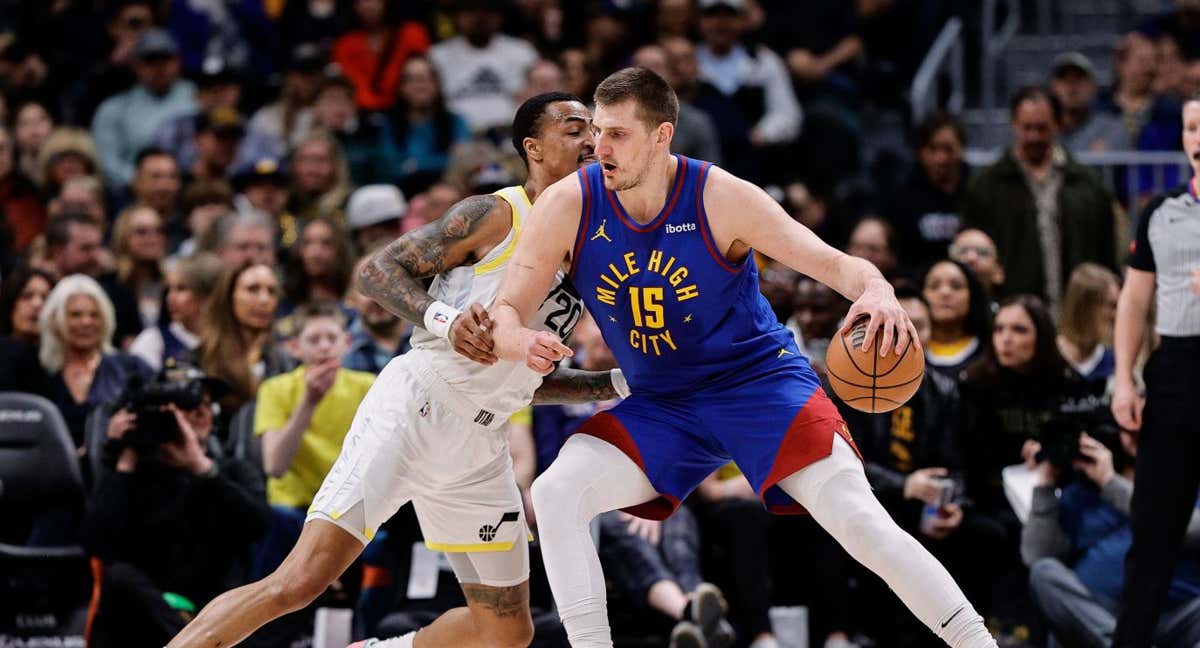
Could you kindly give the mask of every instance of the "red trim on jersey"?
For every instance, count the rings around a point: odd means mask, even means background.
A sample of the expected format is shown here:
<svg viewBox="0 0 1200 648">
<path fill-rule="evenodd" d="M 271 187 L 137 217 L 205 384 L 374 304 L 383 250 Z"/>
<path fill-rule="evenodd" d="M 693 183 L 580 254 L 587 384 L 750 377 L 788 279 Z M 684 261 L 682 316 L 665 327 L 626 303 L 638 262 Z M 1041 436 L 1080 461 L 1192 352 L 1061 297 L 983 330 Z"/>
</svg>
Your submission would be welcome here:
<svg viewBox="0 0 1200 648">
<path fill-rule="evenodd" d="M 590 199 L 591 201 L 589 181 L 584 167 L 577 171 L 582 189 L 582 208 L 575 246 L 572 253 L 568 275 L 573 281 L 579 259 L 589 226 Z"/>
<path fill-rule="evenodd" d="M 672 211 L 680 195 L 684 179 L 687 173 L 687 158 L 681 155 L 674 156 L 678 161 L 675 182 L 670 199 L 664 207 L 654 219 L 645 225 L 638 225 L 627 213 L 620 203 L 615 191 L 609 190 L 606 193 L 614 211 L 622 222 L 630 229 L 636 232 L 643 233 L 650 232 L 658 228 L 665 222 Z"/>
<path fill-rule="evenodd" d="M 610 443 L 631 459 L 645 473 L 645 465 L 636 443 L 619 419 L 609 412 L 601 412 L 593 416 L 581 425 L 575 434 L 587 434 Z M 640 518 L 652 520 L 664 520 L 670 516 L 680 504 L 679 500 L 668 494 L 660 494 L 658 497 L 647 502 L 622 509 L 623 511 Z"/>
<path fill-rule="evenodd" d="M 862 457 L 836 407 L 819 387 L 793 419 L 777 452 L 773 466 L 759 489 L 759 496 L 763 497 L 768 490 L 780 481 L 813 463 L 827 457 L 832 453 L 835 433 L 847 441 L 861 461 Z M 808 512 L 798 503 L 767 506 L 772 513 L 783 514 L 804 514 Z"/>
<path fill-rule="evenodd" d="M 696 196 L 695 201 L 697 213 L 697 222 L 705 245 L 710 254 L 720 267 L 731 273 L 736 274 L 742 270 L 750 257 L 749 253 L 738 265 L 731 264 L 722 254 L 717 251 L 715 241 L 708 224 L 707 214 L 703 202 L 703 192 L 708 172 L 713 163 L 705 163 L 698 175 L 696 186 Z"/>
<path fill-rule="evenodd" d="M 1200 200 L 1200 185 L 1198 185 L 1198 177 L 1194 176 L 1191 180 L 1188 185 L 1189 191 L 1192 197 L 1196 199 Z"/>
</svg>

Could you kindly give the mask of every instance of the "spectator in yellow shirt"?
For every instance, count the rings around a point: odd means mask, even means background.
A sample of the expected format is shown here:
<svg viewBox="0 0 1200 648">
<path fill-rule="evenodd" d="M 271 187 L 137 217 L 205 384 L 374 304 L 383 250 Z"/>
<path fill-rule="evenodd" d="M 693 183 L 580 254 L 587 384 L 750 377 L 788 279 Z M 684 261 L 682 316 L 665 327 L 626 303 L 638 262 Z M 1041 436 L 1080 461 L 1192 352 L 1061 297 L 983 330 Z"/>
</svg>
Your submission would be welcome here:
<svg viewBox="0 0 1200 648">
<path fill-rule="evenodd" d="M 296 310 L 297 335 L 289 342 L 291 351 L 302 363 L 296 370 L 265 380 L 258 390 L 254 429 L 262 442 L 263 468 L 268 477 L 267 494 L 272 510 L 272 531 L 259 550 L 255 570 L 265 574 L 273 570 L 293 546 L 302 528 L 307 509 L 341 450 L 343 440 L 359 405 L 375 378 L 373 374 L 340 368 L 342 357 L 350 348 L 345 318 L 333 303 L 313 303 Z"/>
</svg>

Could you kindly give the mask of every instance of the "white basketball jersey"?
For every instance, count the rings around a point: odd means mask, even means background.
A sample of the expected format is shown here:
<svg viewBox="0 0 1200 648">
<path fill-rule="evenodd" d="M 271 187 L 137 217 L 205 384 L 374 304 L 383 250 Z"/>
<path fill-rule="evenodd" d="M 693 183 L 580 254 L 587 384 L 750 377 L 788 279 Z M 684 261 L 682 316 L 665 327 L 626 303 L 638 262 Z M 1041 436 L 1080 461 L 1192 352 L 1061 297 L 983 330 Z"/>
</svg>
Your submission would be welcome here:
<svg viewBox="0 0 1200 648">
<path fill-rule="evenodd" d="M 534 392 L 541 383 L 542 376 L 527 368 L 523 362 L 501 360 L 490 366 L 479 364 L 455 352 L 449 341 L 433 335 L 418 326 L 412 336 L 413 352 L 421 354 L 432 369 L 455 391 L 496 416 L 508 417 L 529 403 Z M 512 227 L 506 238 L 475 265 L 458 267 L 435 277 L 428 292 L 434 298 L 464 311 L 474 302 L 489 307 L 497 294 L 501 280 L 532 206 L 522 186 L 505 187 L 493 193 L 511 205 Z M 552 288 L 530 325 L 533 329 L 553 332 L 564 340 L 568 338 L 582 314 L 583 306 L 579 295 L 559 269 Z"/>
</svg>

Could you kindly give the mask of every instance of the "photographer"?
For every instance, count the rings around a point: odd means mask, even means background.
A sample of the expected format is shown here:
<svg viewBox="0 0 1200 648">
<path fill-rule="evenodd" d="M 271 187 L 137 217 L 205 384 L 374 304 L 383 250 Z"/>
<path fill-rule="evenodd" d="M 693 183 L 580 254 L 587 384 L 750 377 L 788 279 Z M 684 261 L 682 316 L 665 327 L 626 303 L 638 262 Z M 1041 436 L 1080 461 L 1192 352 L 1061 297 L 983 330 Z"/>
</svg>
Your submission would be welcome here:
<svg viewBox="0 0 1200 648">
<path fill-rule="evenodd" d="M 1121 432 L 1119 446 L 1130 455 L 1114 466 L 1113 451 L 1085 432 L 1078 437 L 1078 453 L 1070 457 L 1055 457 L 1052 451 L 1038 453 L 1045 459 L 1038 464 L 1039 485 L 1035 488 L 1030 518 L 1022 531 L 1021 556 L 1031 568 L 1030 587 L 1035 601 L 1059 641 L 1067 646 L 1110 647 L 1116 623 L 1115 613 L 1122 588 L 1125 556 L 1131 543 L 1130 514 L 1134 475 L 1132 455 L 1137 454 L 1131 434 Z M 1185 549 L 1192 552 L 1179 561 L 1170 584 L 1166 611 L 1159 622 L 1154 637 L 1155 645 L 1165 648 L 1200 644 L 1200 562 L 1195 551 L 1200 549 L 1200 511 L 1193 509 L 1185 540 Z M 1059 490 L 1055 486 L 1073 475 L 1076 470 L 1082 478 L 1071 479 Z"/>
<path fill-rule="evenodd" d="M 239 460 L 223 458 L 208 450 L 214 415 L 212 402 L 219 388 L 195 372 L 187 376 L 187 384 L 132 386 L 117 402 L 118 409 L 109 420 L 101 470 L 82 529 L 83 545 L 103 563 L 100 598 L 89 646 L 162 646 L 184 626 L 188 610 L 198 609 L 221 592 L 244 581 L 245 560 L 252 542 L 266 532 L 270 520 L 265 494 L 251 466 Z"/>
</svg>

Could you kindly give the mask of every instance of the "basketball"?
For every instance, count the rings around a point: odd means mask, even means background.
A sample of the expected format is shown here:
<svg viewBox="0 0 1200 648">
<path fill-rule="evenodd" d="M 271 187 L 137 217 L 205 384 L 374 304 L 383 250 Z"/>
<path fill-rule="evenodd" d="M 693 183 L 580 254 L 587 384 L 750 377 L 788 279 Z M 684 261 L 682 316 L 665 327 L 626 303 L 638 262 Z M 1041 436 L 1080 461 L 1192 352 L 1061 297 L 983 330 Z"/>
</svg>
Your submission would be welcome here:
<svg viewBox="0 0 1200 648">
<path fill-rule="evenodd" d="M 894 410 L 911 398 L 920 386 L 925 366 L 923 355 L 910 339 L 902 354 L 890 353 L 880 358 L 879 348 L 883 335 L 882 330 L 877 331 L 872 347 L 865 351 L 861 348 L 867 332 L 867 318 L 863 319 L 845 334 L 836 335 L 827 351 L 826 365 L 829 382 L 835 393 L 848 405 L 863 412 L 880 413 Z"/>
</svg>

